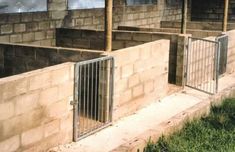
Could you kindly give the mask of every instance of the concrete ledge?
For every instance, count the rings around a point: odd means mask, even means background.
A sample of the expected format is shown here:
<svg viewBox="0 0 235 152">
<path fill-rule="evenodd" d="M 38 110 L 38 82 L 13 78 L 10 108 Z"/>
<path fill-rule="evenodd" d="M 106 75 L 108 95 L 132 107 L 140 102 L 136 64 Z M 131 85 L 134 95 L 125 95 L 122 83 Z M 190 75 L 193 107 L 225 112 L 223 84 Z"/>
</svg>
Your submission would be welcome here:
<svg viewBox="0 0 235 152">
<path fill-rule="evenodd" d="M 192 121 L 192 120 L 201 118 L 203 116 L 208 115 L 210 111 L 211 105 L 217 105 L 222 103 L 223 99 L 231 97 L 235 97 L 235 85 L 232 86 L 227 88 L 223 90 L 217 94 L 208 98 L 189 108 L 183 111 L 169 119 L 163 122 L 155 127 L 157 129 L 151 129 L 144 132 L 144 133 L 122 145 L 112 150 L 112 152 L 143 152 L 146 145 L 149 140 L 155 142 L 163 135 L 169 135 L 183 128 L 185 122 Z"/>
</svg>

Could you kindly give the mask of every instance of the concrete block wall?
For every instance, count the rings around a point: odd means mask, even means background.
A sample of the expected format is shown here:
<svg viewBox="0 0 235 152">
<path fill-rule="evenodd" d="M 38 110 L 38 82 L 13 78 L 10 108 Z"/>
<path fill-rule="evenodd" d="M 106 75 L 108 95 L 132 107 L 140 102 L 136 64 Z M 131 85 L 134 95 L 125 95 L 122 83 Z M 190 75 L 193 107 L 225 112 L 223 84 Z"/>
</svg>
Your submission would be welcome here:
<svg viewBox="0 0 235 152">
<path fill-rule="evenodd" d="M 234 44 L 235 40 L 235 30 L 232 30 L 227 32 L 229 38 L 228 47 L 228 54 L 227 58 L 228 56 L 227 65 L 227 72 L 230 73 L 235 72 L 235 42 Z"/>
<path fill-rule="evenodd" d="M 216 32 L 222 31 L 222 22 L 203 21 L 202 22 L 198 21 L 191 21 L 187 22 L 187 32 L 193 30 L 203 30 L 205 32 L 209 31 L 210 32 L 214 32 L 218 31 Z M 167 30 L 176 29 L 174 28 L 179 29 L 181 28 L 181 22 L 177 21 L 161 21 L 161 28 L 167 28 Z M 235 29 L 235 23 L 230 22 L 229 24 L 228 22 L 228 28 L 227 26 L 228 30 L 230 30 Z M 213 35 L 209 35 L 207 36 L 211 36 Z"/>
<path fill-rule="evenodd" d="M 179 22 L 165 21 L 160 23 L 164 25 L 167 27 L 159 28 L 145 28 L 129 26 L 119 26 L 118 29 L 121 30 L 138 31 L 154 32 L 158 32 L 173 33 L 180 33 L 180 27 L 178 26 L 176 27 L 172 25 L 173 22 L 175 26 L 175 23 L 181 23 Z M 191 34 L 194 37 L 204 38 L 206 37 L 213 36 L 217 36 L 221 34 L 221 32 L 219 31 L 202 30 L 200 30 L 202 29 L 187 29 L 187 34 Z"/>
<path fill-rule="evenodd" d="M 82 61 L 99 57 L 102 53 L 102 51 L 92 51 L 77 49 L 72 49 L 53 47 L 39 47 L 27 45 L 5 44 L 0 44 L 0 49 L 2 53 L 3 57 L 1 61 L 3 62 L 0 66 L 1 67 L 2 67 L 1 77 L 4 77 L 22 73 L 54 65 L 66 62 L 75 62 Z"/>
<path fill-rule="evenodd" d="M 102 29 L 104 26 L 104 9 L 89 9 L 71 10 L 67 10 L 67 0 L 48 0 L 48 11 L 43 12 L 23 13 L 0 14 L 0 42 L 23 43 L 39 45 L 48 46 L 54 46 L 56 37 L 55 36 L 55 28 L 66 27 L 71 27 L 93 29 Z M 158 27 L 161 20 L 178 20 L 181 16 L 180 5 L 170 6 L 165 6 L 165 0 L 158 0 L 158 4 L 148 5 L 130 6 L 126 6 L 125 0 L 115 0 L 114 3 L 113 22 L 114 24 L 113 29 L 117 28 L 117 26 L 122 25 L 136 25 L 146 27 Z"/>
<path fill-rule="evenodd" d="M 223 19 L 224 1 L 225 0 L 206 0 L 208 1 L 200 0 L 192 0 L 191 9 L 191 20 L 194 21 L 222 21 Z M 229 15 L 228 17 L 229 21 L 233 21 L 235 18 L 235 0 L 230 0 L 229 5 Z"/>
<path fill-rule="evenodd" d="M 18 75 L 16 76 L 0 79 L 0 124 L 1 128 L 0 135 L 0 146 L 1 152 L 26 151 L 33 151 L 35 152 L 44 151 L 54 146 L 72 141 L 73 111 L 69 101 L 73 99 L 74 73 L 74 63 L 67 63 L 59 65 Z"/>
<path fill-rule="evenodd" d="M 162 39 L 166 39 L 170 40 L 169 71 L 169 82 L 172 83 L 176 83 L 177 52 L 178 38 L 178 34 L 170 33 L 145 32 L 131 31 L 113 31 L 113 50 L 116 50 L 139 45 L 149 42 Z M 61 29 L 57 29 L 56 35 L 57 39 L 56 44 L 57 46 L 66 47 L 84 48 L 87 49 L 99 49 L 103 50 L 104 46 L 104 32 L 100 30 L 80 30 L 76 29 L 60 28 Z"/>
<path fill-rule="evenodd" d="M 159 40 L 152 42 L 146 43 L 141 45 L 122 49 L 109 53 L 109 55 L 113 56 L 115 60 L 114 93 L 114 110 L 113 115 L 114 121 L 120 118 L 133 113 L 137 110 L 146 105 L 150 103 L 159 99 L 167 94 L 168 86 L 168 76 L 169 48 L 170 40 Z"/>
</svg>

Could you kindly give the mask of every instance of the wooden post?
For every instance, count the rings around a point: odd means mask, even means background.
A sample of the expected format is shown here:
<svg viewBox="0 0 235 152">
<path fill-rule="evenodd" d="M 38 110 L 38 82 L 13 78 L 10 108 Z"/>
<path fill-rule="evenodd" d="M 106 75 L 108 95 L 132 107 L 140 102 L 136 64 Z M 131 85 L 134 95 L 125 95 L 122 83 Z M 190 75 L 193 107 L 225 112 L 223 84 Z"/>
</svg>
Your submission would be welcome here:
<svg viewBox="0 0 235 152">
<path fill-rule="evenodd" d="M 187 15 L 188 5 L 188 1 L 187 0 L 183 0 L 182 3 L 182 12 L 181 27 L 181 34 L 186 34 L 187 22 Z"/>
<path fill-rule="evenodd" d="M 227 27 L 228 15 L 228 10 L 229 0 L 224 0 L 224 11 L 223 24 L 223 32 L 226 32 L 227 31 Z"/>
<path fill-rule="evenodd" d="M 105 0 L 105 51 L 112 51 L 112 14 L 113 0 Z"/>
</svg>

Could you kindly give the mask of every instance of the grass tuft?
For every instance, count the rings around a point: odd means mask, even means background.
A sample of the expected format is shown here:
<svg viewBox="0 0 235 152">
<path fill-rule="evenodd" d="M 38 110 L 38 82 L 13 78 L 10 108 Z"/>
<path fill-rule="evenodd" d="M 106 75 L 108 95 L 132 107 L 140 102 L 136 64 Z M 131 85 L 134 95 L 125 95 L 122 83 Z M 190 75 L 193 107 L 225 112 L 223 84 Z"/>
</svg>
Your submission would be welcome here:
<svg viewBox="0 0 235 152">
<path fill-rule="evenodd" d="M 210 115 L 206 117 L 186 124 L 182 130 L 168 137 L 163 136 L 159 139 L 157 143 L 152 143 L 154 142 L 149 141 L 145 150 L 147 152 L 205 152 L 235 152 L 235 99 L 226 99 L 221 106 L 214 106 L 212 107 Z"/>
</svg>

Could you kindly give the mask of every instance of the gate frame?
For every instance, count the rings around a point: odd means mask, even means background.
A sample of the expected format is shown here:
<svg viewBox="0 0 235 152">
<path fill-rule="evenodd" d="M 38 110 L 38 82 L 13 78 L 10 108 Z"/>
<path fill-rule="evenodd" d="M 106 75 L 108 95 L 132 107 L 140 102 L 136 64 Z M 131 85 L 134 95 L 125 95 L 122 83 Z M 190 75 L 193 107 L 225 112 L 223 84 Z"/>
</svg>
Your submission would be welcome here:
<svg viewBox="0 0 235 152">
<path fill-rule="evenodd" d="M 110 56 L 104 56 L 102 57 L 101 57 L 89 60 L 78 62 L 75 64 L 74 69 L 75 72 L 73 73 L 75 74 L 74 79 L 74 99 L 71 103 L 72 106 L 73 104 L 73 141 L 76 142 L 84 138 L 101 130 L 111 125 L 112 125 L 113 117 L 113 105 L 114 97 L 113 99 L 114 91 L 114 80 L 115 64 L 114 57 Z M 78 135 L 78 129 L 79 131 L 78 122 L 79 114 L 78 107 L 79 101 L 78 97 L 79 81 L 79 69 L 81 65 L 90 64 L 88 63 L 93 63 L 101 61 L 105 61 L 106 60 L 110 60 L 111 64 L 110 73 L 112 73 L 112 76 L 110 76 L 110 85 L 109 89 L 110 95 L 109 116 L 110 120 L 107 123 L 100 127 L 95 129 L 84 135 L 80 137 Z"/>
<path fill-rule="evenodd" d="M 218 87 L 219 83 L 218 85 L 219 73 L 219 67 L 220 61 L 219 63 L 220 55 L 220 42 L 218 41 L 209 40 L 204 38 L 190 37 L 188 37 L 188 41 L 186 52 L 185 72 L 184 76 L 185 80 L 184 86 L 186 86 L 193 89 L 197 90 L 201 92 L 203 92 L 207 94 L 212 95 L 216 94 L 218 91 Z M 192 39 L 194 39 L 202 41 L 210 42 L 216 44 L 217 46 L 215 50 L 215 54 L 214 65 L 216 69 L 217 70 L 214 70 L 215 83 L 216 85 L 214 89 L 215 92 L 213 93 L 207 91 L 191 86 L 187 84 L 188 80 L 188 75 L 189 59 L 189 52 L 191 47 Z M 190 40 L 191 38 L 191 42 Z"/>
<path fill-rule="evenodd" d="M 226 33 L 222 33 L 222 34 L 216 37 L 215 39 L 218 43 L 219 42 L 220 47 L 219 54 L 219 69 L 220 67 L 220 59 L 221 55 L 220 57 L 221 53 L 221 42 L 218 40 L 226 37 L 227 37 L 227 41 L 228 39 L 228 35 Z M 226 61 L 225 72 L 226 74 L 227 68 L 227 62 L 228 48 L 228 40 L 227 43 L 227 48 L 225 56 L 226 56 Z M 220 74 L 220 68 L 219 71 L 219 77 L 221 77 L 225 74 L 224 73 Z"/>
</svg>

